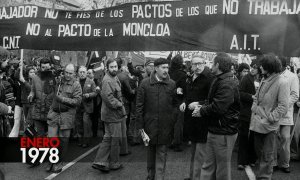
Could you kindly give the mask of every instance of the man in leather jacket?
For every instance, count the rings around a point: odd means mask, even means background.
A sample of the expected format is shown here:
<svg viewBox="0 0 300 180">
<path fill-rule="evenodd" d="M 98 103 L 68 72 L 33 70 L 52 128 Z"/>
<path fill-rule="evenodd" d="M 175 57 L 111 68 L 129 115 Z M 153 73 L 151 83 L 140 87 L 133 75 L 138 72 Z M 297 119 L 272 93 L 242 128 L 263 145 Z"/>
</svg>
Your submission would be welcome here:
<svg viewBox="0 0 300 180">
<path fill-rule="evenodd" d="M 211 72 L 216 76 L 211 85 L 208 95 L 208 103 L 202 106 L 200 105 L 194 110 L 193 115 L 195 117 L 207 117 L 204 119 L 208 120 L 208 132 L 206 150 L 206 154 L 201 172 L 201 179 L 224 179 L 231 180 L 231 158 L 233 149 L 237 136 L 238 119 L 240 108 L 240 103 L 238 85 L 237 80 L 233 78 L 232 72 L 230 72 L 232 60 L 228 54 L 224 53 L 220 53 L 215 57 Z"/>
</svg>

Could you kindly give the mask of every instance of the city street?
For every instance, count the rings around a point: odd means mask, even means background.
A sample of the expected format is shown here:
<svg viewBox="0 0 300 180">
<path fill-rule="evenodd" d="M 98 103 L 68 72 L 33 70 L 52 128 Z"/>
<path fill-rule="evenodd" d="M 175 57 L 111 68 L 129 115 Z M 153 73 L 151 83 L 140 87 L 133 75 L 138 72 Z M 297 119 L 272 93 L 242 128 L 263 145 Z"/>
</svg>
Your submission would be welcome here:
<svg viewBox="0 0 300 180">
<path fill-rule="evenodd" d="M 74 179 L 85 180 L 116 180 L 120 179 L 133 180 L 142 180 L 146 179 L 146 149 L 143 145 L 131 147 L 132 154 L 125 157 L 121 157 L 121 162 L 125 165 L 123 169 L 116 171 L 112 171 L 108 174 L 104 174 L 101 172 L 92 168 L 91 166 L 96 153 L 96 147 L 90 154 L 86 153 L 90 151 L 93 147 L 97 146 L 97 139 L 93 139 L 92 147 L 84 149 L 77 146 L 75 142 L 71 142 L 70 147 L 72 153 L 69 153 L 68 159 L 79 160 L 78 162 L 70 162 L 71 166 L 59 174 L 55 174 L 47 173 L 45 170 L 46 163 L 45 163 L 38 167 L 34 168 L 29 168 L 30 165 L 18 163 L 6 163 L 4 166 L 6 180 L 26 179 L 35 180 L 45 179 L 64 180 Z M 189 171 L 190 149 L 188 146 L 183 152 L 173 152 L 173 150 L 169 149 L 168 154 L 166 178 L 168 180 L 182 180 L 188 176 Z M 291 162 L 291 167 L 292 171 L 290 174 L 286 174 L 279 171 L 274 172 L 273 177 L 274 180 L 297 180 L 300 176 L 300 162 Z M 250 179 L 252 170 L 242 171 L 237 170 L 236 158 L 238 153 L 234 152 L 232 162 L 232 178 L 235 180 Z M 83 159 L 77 158 L 83 155 L 86 155 Z M 254 174 L 257 168 L 252 168 Z"/>
</svg>

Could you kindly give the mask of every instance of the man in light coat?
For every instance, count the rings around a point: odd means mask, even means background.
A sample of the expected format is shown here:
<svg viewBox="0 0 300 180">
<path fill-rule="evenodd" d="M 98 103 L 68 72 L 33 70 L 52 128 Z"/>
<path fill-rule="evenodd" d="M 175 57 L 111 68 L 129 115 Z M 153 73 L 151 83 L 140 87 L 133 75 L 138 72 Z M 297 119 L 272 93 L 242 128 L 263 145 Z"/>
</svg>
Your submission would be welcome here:
<svg viewBox="0 0 300 180">
<path fill-rule="evenodd" d="M 47 166 L 47 171 L 50 171 L 54 173 L 58 173 L 62 171 L 63 161 L 66 156 L 67 152 L 68 144 L 71 131 L 74 127 L 75 122 L 76 107 L 81 104 L 82 98 L 82 90 L 78 81 L 74 77 L 75 72 L 75 68 L 73 64 L 68 64 L 65 68 L 64 75 L 63 77 L 55 89 L 55 94 L 54 99 L 47 116 L 48 130 L 48 137 L 61 137 L 60 142 L 61 146 L 60 153 L 61 151 L 60 158 L 60 163 L 54 164 L 48 167 Z"/>
<path fill-rule="evenodd" d="M 119 159 L 121 140 L 122 135 L 121 130 L 121 123 L 126 117 L 126 113 L 123 101 L 122 99 L 121 84 L 117 76 L 118 67 L 115 59 L 108 59 L 107 64 L 107 72 L 103 79 L 102 83 L 101 94 L 102 99 L 101 116 L 101 120 L 104 121 L 105 133 L 103 139 L 101 143 L 92 167 L 101 171 L 107 173 L 111 170 L 117 170 L 123 168 L 122 164 L 120 164 Z"/>
<path fill-rule="evenodd" d="M 278 152 L 279 158 L 277 162 L 277 153 L 275 153 L 275 160 L 275 164 L 274 165 L 279 167 L 281 171 L 285 172 L 286 173 L 290 173 L 289 160 L 290 162 L 290 150 L 291 138 L 290 136 L 291 128 L 294 124 L 293 117 L 294 107 L 294 103 L 298 101 L 299 95 L 299 80 L 296 74 L 292 73 L 291 71 L 287 69 L 287 65 L 289 65 L 288 60 L 286 57 L 280 57 L 279 59 L 281 60 L 283 71 L 281 75 L 281 76 L 285 78 L 288 83 L 288 86 L 290 90 L 289 97 L 289 104 L 287 113 L 283 117 L 279 122 L 280 126 L 279 131 L 280 140 L 277 144 L 277 148 L 276 147 L 275 152 L 278 150 Z"/>
<path fill-rule="evenodd" d="M 251 110 L 252 110 L 250 126 L 250 130 L 254 132 L 254 141 L 256 153 L 258 158 L 259 166 L 258 172 L 256 178 L 259 179 L 272 179 L 273 168 L 274 158 L 274 153 L 276 145 L 276 133 L 280 127 L 280 123 L 281 119 L 285 116 L 288 110 L 289 104 L 289 93 L 290 95 L 288 84 L 285 78 L 280 75 L 281 71 L 281 64 L 279 59 L 273 54 L 266 54 L 261 57 L 260 61 L 262 74 L 264 76 L 256 93 L 253 97 L 253 104 Z"/>
</svg>

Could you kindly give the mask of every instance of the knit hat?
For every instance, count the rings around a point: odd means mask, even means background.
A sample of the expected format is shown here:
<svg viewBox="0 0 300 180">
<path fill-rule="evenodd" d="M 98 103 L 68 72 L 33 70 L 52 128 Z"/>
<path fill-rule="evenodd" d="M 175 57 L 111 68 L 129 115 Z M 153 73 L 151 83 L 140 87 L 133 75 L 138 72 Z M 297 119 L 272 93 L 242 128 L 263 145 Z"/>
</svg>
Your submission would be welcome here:
<svg viewBox="0 0 300 180">
<path fill-rule="evenodd" d="M 168 60 L 164 58 L 158 58 L 160 59 L 156 59 L 154 62 L 154 66 L 158 66 L 162 64 L 169 64 L 169 60 Z"/>
<path fill-rule="evenodd" d="M 154 60 L 152 59 L 147 59 L 145 65 L 146 66 L 150 64 L 150 63 L 154 63 Z"/>
</svg>

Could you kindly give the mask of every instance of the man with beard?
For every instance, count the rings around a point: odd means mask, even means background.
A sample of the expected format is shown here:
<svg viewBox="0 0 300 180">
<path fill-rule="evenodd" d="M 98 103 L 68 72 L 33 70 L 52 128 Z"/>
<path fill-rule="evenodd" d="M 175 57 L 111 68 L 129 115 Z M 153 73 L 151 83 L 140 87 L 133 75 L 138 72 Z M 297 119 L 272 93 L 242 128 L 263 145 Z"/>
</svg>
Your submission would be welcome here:
<svg viewBox="0 0 300 180">
<path fill-rule="evenodd" d="M 205 152 L 208 129 L 207 119 L 202 118 L 192 117 L 192 112 L 199 104 L 203 104 L 207 98 L 210 86 L 212 81 L 214 77 L 208 67 L 205 66 L 205 58 L 198 55 L 192 57 L 191 63 L 193 74 L 187 78 L 186 83 L 186 87 L 183 91 L 184 98 L 184 102 L 181 104 L 179 109 L 183 112 L 185 112 L 185 128 L 189 135 L 189 139 L 192 143 L 192 154 L 190 166 L 190 177 L 185 180 L 191 180 L 200 179 L 201 168 L 204 161 Z"/>
<path fill-rule="evenodd" d="M 38 136 L 46 136 L 47 128 L 47 115 L 51 106 L 53 98 L 54 98 L 55 86 L 56 83 L 55 78 L 51 70 L 50 59 L 46 58 L 43 58 L 40 62 L 40 69 L 37 75 L 33 76 L 32 79 L 32 84 L 31 91 L 28 97 L 29 102 L 33 102 L 32 112 L 32 116 L 31 117 L 34 123 L 34 125 L 37 131 Z"/>
<path fill-rule="evenodd" d="M 138 90 L 137 95 L 136 111 L 137 113 L 137 127 L 142 133 L 144 129 L 144 132 L 149 135 L 150 140 L 149 145 L 147 148 L 147 160 L 148 180 L 160 179 L 164 179 L 167 157 L 167 145 L 172 142 L 173 133 L 173 129 L 175 122 L 173 115 L 173 111 L 176 106 L 175 102 L 175 90 L 176 86 L 174 81 L 170 79 L 168 74 L 169 68 L 169 60 L 162 58 L 158 58 L 154 63 L 155 69 L 148 78 L 144 79 L 141 83 Z"/>
<path fill-rule="evenodd" d="M 101 95 L 102 99 L 101 116 L 101 120 L 104 121 L 105 131 L 104 137 L 101 143 L 92 167 L 106 173 L 112 170 L 117 170 L 123 167 L 119 160 L 120 146 L 122 134 L 121 127 L 121 123 L 126 117 L 126 113 L 123 101 L 122 100 L 121 84 L 117 76 L 118 67 L 116 59 L 107 59 L 107 72 L 103 79 L 102 84 L 102 88 Z"/>
<path fill-rule="evenodd" d="M 73 64 L 68 64 L 65 68 L 64 75 L 58 85 L 56 89 L 56 94 L 47 117 L 48 119 L 48 137 L 60 137 L 60 162 L 56 164 L 52 164 L 51 166 L 47 167 L 47 171 L 50 171 L 54 173 L 58 173 L 62 171 L 62 163 L 66 155 L 67 151 L 68 144 L 71 131 L 74 127 L 74 122 L 76 111 L 76 107 L 80 105 L 82 98 L 82 91 L 79 83 L 74 77 L 75 72 L 75 68 Z"/>
<path fill-rule="evenodd" d="M 85 66 L 81 66 L 78 70 L 79 81 L 81 86 L 82 92 L 82 101 L 80 106 L 78 106 L 76 113 L 76 124 L 78 132 L 80 136 L 78 146 L 83 146 L 81 147 L 85 148 L 89 146 L 89 138 L 91 138 L 93 134 L 92 133 L 92 128 L 91 113 L 92 115 L 94 109 L 93 98 L 96 97 L 96 87 L 95 82 L 91 79 L 87 78 L 87 69 Z"/>
<path fill-rule="evenodd" d="M 206 147 L 206 152 L 202 166 L 200 179 L 222 179 L 231 180 L 231 160 L 233 148 L 237 137 L 238 116 L 239 114 L 240 104 L 238 84 L 231 71 L 232 59 L 227 53 L 218 53 L 214 60 L 212 67 L 212 72 L 216 77 L 211 84 L 208 95 L 208 99 L 206 105 L 196 107 L 192 115 L 194 117 L 204 117 L 197 120 L 204 120 L 208 122 L 208 131 Z"/>
</svg>

